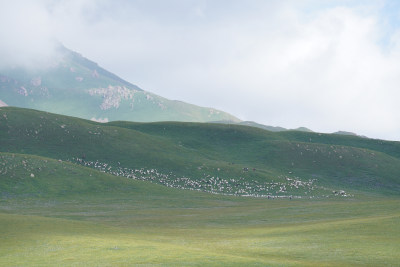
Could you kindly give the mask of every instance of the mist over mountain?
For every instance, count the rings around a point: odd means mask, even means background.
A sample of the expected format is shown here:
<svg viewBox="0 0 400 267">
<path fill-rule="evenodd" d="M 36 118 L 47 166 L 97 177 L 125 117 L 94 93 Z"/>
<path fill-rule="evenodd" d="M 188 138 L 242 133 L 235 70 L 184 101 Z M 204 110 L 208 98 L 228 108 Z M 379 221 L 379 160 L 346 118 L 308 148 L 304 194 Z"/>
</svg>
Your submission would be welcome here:
<svg viewBox="0 0 400 267">
<path fill-rule="evenodd" d="M 56 44 L 52 57 L 45 57 L 42 61 L 38 58 L 38 67 L 34 67 L 30 64 L 11 64 L 7 68 L 4 64 L 0 70 L 0 103 L 4 105 L 31 108 L 89 119 L 104 122 L 115 120 L 142 121 L 163 121 L 167 120 L 180 121 L 195 121 L 202 122 L 220 120 L 240 121 L 235 117 L 222 111 L 211 108 L 205 108 L 178 101 L 173 101 L 148 92 L 104 69 L 96 63 L 69 49 L 60 44 Z"/>
</svg>

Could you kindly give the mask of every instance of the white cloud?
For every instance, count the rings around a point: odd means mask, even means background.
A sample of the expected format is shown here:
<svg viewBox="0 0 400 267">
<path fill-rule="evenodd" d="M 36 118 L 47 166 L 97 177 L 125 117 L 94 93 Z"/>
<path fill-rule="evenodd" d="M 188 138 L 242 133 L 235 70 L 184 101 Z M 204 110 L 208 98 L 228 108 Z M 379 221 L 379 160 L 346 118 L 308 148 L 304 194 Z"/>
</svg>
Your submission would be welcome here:
<svg viewBox="0 0 400 267">
<path fill-rule="evenodd" d="M 184 32 L 190 36 L 183 43 L 177 42 L 166 45 L 165 53 L 172 57 L 170 67 L 153 65 L 155 69 L 147 71 L 156 78 L 143 80 L 150 89 L 162 95 L 167 88 L 169 95 L 202 105 L 211 105 L 240 115 L 245 119 L 293 128 L 300 126 L 306 126 L 318 131 L 331 132 L 339 129 L 352 131 L 374 137 L 386 138 L 399 140 L 400 126 L 399 119 L 400 109 L 393 100 L 399 97 L 397 86 L 400 81 L 397 45 L 394 41 L 390 51 L 378 45 L 380 34 L 379 21 L 375 14 L 361 14 L 352 8 L 338 7 L 319 11 L 311 18 L 305 20 L 294 10 L 277 10 L 279 14 L 272 18 L 232 22 L 199 29 L 194 29 L 196 33 Z M 174 31 L 175 37 L 181 36 L 180 31 Z M 167 56 L 160 55 L 159 62 Z"/>
<path fill-rule="evenodd" d="M 0 59 L 1 57 L 0 67 L 12 65 L 21 65 L 29 67 L 36 67 L 45 63 L 52 57 L 54 50 L 52 35 L 52 24 L 45 7 L 42 2 L 22 1 L 0 1 Z"/>
<path fill-rule="evenodd" d="M 396 102 L 400 95 L 397 86 L 400 82 L 400 32 L 381 11 L 386 2 L 366 1 L 327 1 L 325 5 L 318 1 L 127 1 L 62 0 L 58 1 L 20 2 L 8 2 L 0 4 L 0 39 L 8 41 L 0 43 L 0 55 L 4 64 L 12 61 L 19 62 L 34 55 L 44 56 L 49 48 L 47 40 L 54 36 L 68 47 L 79 52 L 126 79 L 148 90 L 166 97 L 219 108 L 249 120 L 292 128 L 305 126 L 317 131 L 328 132 L 339 130 L 353 131 L 367 136 L 400 140 L 400 108 Z"/>
</svg>

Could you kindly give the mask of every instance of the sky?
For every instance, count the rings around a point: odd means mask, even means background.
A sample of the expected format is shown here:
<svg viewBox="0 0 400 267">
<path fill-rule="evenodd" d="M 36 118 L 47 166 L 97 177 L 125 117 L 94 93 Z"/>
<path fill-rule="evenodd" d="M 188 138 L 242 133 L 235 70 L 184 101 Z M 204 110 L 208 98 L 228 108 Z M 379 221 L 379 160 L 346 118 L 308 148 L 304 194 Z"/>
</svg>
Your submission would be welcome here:
<svg viewBox="0 0 400 267">
<path fill-rule="evenodd" d="M 36 66 L 52 56 L 54 40 L 96 62 L 101 66 L 143 89 L 170 99 L 180 100 L 202 106 L 213 107 L 230 113 L 243 120 L 249 120 L 268 125 L 288 128 L 307 127 L 318 132 L 348 131 L 374 138 L 400 141 L 400 1 L 343 1 L 299 0 L 295 1 L 239 0 L 62 0 L 13 1 L 0 0 L 0 69 L 10 64 Z"/>
</svg>

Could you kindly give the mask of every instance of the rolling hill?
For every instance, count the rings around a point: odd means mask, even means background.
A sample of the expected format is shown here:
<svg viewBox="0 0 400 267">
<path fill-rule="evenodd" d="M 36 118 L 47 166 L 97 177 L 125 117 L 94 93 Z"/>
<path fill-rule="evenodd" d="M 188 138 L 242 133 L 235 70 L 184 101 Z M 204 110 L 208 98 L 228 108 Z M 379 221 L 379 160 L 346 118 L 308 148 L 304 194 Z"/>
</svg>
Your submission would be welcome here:
<svg viewBox="0 0 400 267">
<path fill-rule="evenodd" d="M 100 121 L 126 120 L 131 121 L 196 121 L 200 122 L 222 120 L 239 121 L 236 117 L 215 109 L 196 106 L 179 101 L 169 100 L 146 91 L 124 80 L 110 72 L 102 68 L 96 63 L 85 58 L 59 44 L 57 56 L 48 65 L 35 68 L 26 68 L 14 66 L 0 70 L 0 106 L 8 105 L 35 109 Z"/>
<path fill-rule="evenodd" d="M 400 190 L 400 143 L 369 139 L 352 136 L 321 134 L 295 131 L 279 132 L 271 132 L 252 127 L 209 123 L 191 123 L 169 122 L 148 123 L 114 122 L 103 124 L 91 121 L 32 110 L 8 107 L 3 107 L 0 111 L 0 128 L 1 152 L 37 155 L 64 161 L 76 163 L 120 176 L 150 181 L 177 188 L 182 188 L 222 194 L 287 197 L 314 197 L 342 195 L 349 195 L 345 192 L 362 192 L 399 195 Z"/>
<path fill-rule="evenodd" d="M 272 132 L 248 126 L 204 123 L 159 122 L 155 123 L 114 122 L 102 123 L 39 111 L 12 107 L 0 107 L 0 266 L 44 266 L 48 265 L 123 266 L 141 265 L 190 266 L 396 266 L 400 259 L 400 210 L 399 199 L 400 143 L 361 138 L 356 136 L 320 134 L 297 131 Z"/>
</svg>

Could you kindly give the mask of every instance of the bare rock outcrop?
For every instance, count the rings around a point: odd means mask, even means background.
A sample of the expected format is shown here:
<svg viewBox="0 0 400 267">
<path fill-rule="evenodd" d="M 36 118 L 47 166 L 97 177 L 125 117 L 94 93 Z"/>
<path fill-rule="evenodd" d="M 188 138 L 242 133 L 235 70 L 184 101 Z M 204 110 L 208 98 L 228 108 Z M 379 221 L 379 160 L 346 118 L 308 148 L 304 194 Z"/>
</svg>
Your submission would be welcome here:
<svg viewBox="0 0 400 267">
<path fill-rule="evenodd" d="M 6 103 L 1 100 L 0 101 L 0 107 L 4 107 L 8 106 Z"/>
</svg>

